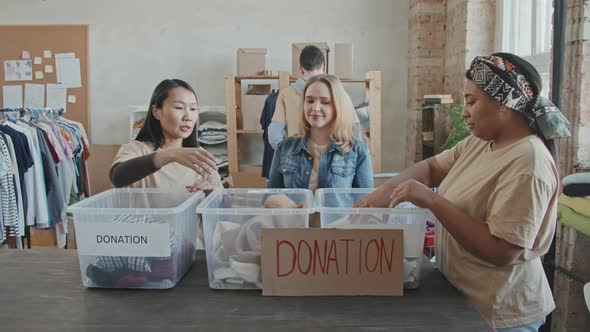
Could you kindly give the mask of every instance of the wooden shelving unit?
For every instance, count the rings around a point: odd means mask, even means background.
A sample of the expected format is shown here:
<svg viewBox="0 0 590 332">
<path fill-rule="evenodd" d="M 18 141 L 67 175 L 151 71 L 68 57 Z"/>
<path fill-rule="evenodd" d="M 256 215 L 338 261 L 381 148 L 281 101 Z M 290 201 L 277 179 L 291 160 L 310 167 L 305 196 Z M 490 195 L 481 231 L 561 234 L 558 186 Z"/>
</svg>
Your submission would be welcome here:
<svg viewBox="0 0 590 332">
<path fill-rule="evenodd" d="M 421 129 L 417 138 L 421 143 L 421 153 L 417 156 L 415 161 L 418 162 L 433 156 L 441 152 L 441 148 L 449 134 L 450 128 L 449 118 L 447 114 L 434 110 L 433 107 L 450 107 L 453 102 L 437 103 L 424 102 L 422 105 L 422 114 Z"/>
</svg>

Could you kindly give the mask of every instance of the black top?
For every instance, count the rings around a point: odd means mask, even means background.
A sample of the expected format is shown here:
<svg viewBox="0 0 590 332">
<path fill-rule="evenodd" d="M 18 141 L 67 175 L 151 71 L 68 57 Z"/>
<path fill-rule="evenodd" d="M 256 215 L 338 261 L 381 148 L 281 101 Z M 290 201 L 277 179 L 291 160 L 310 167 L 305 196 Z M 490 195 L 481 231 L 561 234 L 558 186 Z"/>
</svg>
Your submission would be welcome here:
<svg viewBox="0 0 590 332">
<path fill-rule="evenodd" d="M 213 290 L 209 288 L 204 254 L 200 251 L 192 268 L 176 287 L 169 290 L 138 290 L 86 289 L 82 286 L 76 250 L 0 250 L 0 320 L 4 331 L 62 331 L 79 330 L 106 331 L 132 330 L 167 331 L 342 331 L 493 331 L 483 318 L 449 282 L 429 263 L 424 265 L 422 284 L 419 289 L 407 291 L 403 297 L 265 297 L 258 291 Z"/>
<path fill-rule="evenodd" d="M 275 111 L 276 105 L 278 98 L 278 91 L 273 90 L 266 99 L 261 115 L 260 120 L 260 124 L 263 130 L 263 137 L 264 149 L 263 156 L 262 173 L 262 177 L 263 177 L 268 179 L 273 158 L 274 154 L 274 150 L 270 144 L 268 138 L 268 127 L 272 121 L 273 116 Z"/>
</svg>

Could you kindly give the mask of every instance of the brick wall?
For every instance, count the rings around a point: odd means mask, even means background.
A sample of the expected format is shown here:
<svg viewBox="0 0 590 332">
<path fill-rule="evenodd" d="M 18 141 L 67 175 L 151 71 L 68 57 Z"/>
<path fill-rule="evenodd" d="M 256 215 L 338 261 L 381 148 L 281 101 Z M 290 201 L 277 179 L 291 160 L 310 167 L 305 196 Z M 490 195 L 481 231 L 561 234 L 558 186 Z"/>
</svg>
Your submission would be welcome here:
<svg viewBox="0 0 590 332">
<path fill-rule="evenodd" d="M 587 310 L 583 295 L 583 284 L 579 281 L 574 279 L 562 272 L 556 270 L 555 274 L 553 295 L 556 303 L 556 308 L 552 314 L 552 332 L 584 332 L 589 330 L 590 326 L 590 315 Z M 556 239 L 557 243 L 556 259 L 559 266 L 583 278 L 590 278 L 590 266 L 588 258 L 588 252 L 590 252 L 590 237 L 569 227 L 559 224 L 558 226 Z"/>
<path fill-rule="evenodd" d="M 588 74 L 590 70 L 590 33 L 588 32 L 584 35 L 584 26 L 590 24 L 588 17 L 590 13 L 590 7 L 584 0 L 570 0 L 568 3 L 566 23 L 566 39 L 564 61 L 564 73 L 562 89 L 562 110 L 572 125 L 572 137 L 567 140 L 562 140 L 560 146 L 560 157 L 559 165 L 562 176 L 579 171 L 590 171 L 590 93 L 590 78 Z"/>
<path fill-rule="evenodd" d="M 467 22 L 467 5 L 468 1 L 464 0 L 448 0 L 447 5 L 447 32 L 447 47 L 445 51 L 444 86 L 445 93 L 452 94 L 455 102 L 462 103 L 462 90 L 464 82 L 464 78 L 463 73 L 467 67 L 466 60 Z"/>
<path fill-rule="evenodd" d="M 418 133 L 421 129 L 421 99 L 425 93 L 443 93 L 443 79 L 446 35 L 446 0 L 413 0 L 410 5 L 409 18 L 408 78 L 408 122 L 406 136 L 406 166 L 411 165 L 421 154 L 421 137 Z"/>
<path fill-rule="evenodd" d="M 462 92 L 465 70 L 475 55 L 492 53 L 494 44 L 495 0 L 413 0 L 410 5 L 409 32 L 408 122 L 407 133 L 406 166 L 422 159 L 421 152 L 421 100 L 424 94 L 452 94 L 456 103 L 463 103 Z"/>
<path fill-rule="evenodd" d="M 567 1 L 566 33 L 561 110 L 571 122 L 572 138 L 560 141 L 560 154 L 558 164 L 562 177 L 575 172 L 590 171 L 590 93 L 590 76 L 590 36 L 588 32 L 584 33 L 584 26 L 589 24 L 590 5 L 582 0 L 571 0 Z M 560 332 L 569 332 L 586 331 L 590 330 L 590 318 L 582 294 L 582 283 L 571 278 L 561 271 L 555 271 L 554 296 L 557 308 L 553 313 L 551 331 Z M 590 237 L 563 225 L 559 223 L 557 233 L 556 264 L 586 279 L 590 279 L 590 261 L 588 253 L 590 249 Z"/>
</svg>

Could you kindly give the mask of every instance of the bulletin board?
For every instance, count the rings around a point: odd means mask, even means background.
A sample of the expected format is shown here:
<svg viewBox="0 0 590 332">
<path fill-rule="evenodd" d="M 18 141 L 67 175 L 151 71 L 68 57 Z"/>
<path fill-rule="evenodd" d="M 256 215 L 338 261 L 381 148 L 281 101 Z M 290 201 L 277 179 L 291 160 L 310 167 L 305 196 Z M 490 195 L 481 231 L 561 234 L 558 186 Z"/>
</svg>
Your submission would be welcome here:
<svg viewBox="0 0 590 332">
<path fill-rule="evenodd" d="M 88 25 L 26 25 L 12 26 L 0 25 L 0 85 L 23 85 L 23 100 L 25 94 L 24 89 L 25 83 L 38 84 L 57 83 L 55 53 L 74 53 L 76 58 L 80 59 L 80 69 L 81 87 L 75 88 L 67 88 L 66 97 L 73 101 L 69 96 L 75 96 L 75 103 L 67 102 L 65 117 L 83 124 L 90 138 L 88 118 L 88 78 L 87 74 L 88 62 Z M 42 64 L 33 64 L 33 80 L 5 81 L 4 60 L 23 60 L 22 51 L 28 51 L 33 62 L 35 57 L 41 57 Z M 44 50 L 51 50 L 51 58 L 44 58 Z M 37 80 L 34 74 L 40 70 L 44 77 Z M 51 65 L 54 72 L 45 72 L 45 65 Z M 3 91 L 0 87 L 0 108 L 3 104 Z"/>
</svg>

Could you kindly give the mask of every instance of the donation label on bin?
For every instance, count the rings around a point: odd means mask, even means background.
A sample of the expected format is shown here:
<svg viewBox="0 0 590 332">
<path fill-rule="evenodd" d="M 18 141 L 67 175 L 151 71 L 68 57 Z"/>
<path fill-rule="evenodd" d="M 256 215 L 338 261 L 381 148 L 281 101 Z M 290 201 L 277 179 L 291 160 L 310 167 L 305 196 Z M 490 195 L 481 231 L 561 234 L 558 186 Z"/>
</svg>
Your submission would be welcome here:
<svg viewBox="0 0 590 332">
<path fill-rule="evenodd" d="M 93 222 L 76 224 L 76 233 L 78 244 L 79 255 L 121 256 L 124 255 L 142 257 L 167 257 L 171 255 L 170 242 L 170 225 L 166 224 L 125 224 L 103 223 L 94 223 Z"/>
<path fill-rule="evenodd" d="M 403 247 L 403 230 L 395 229 L 286 229 L 262 229 L 262 283 L 263 295 L 276 296 L 315 296 L 334 295 L 357 296 L 366 295 L 389 296 L 403 296 Z"/>
</svg>

